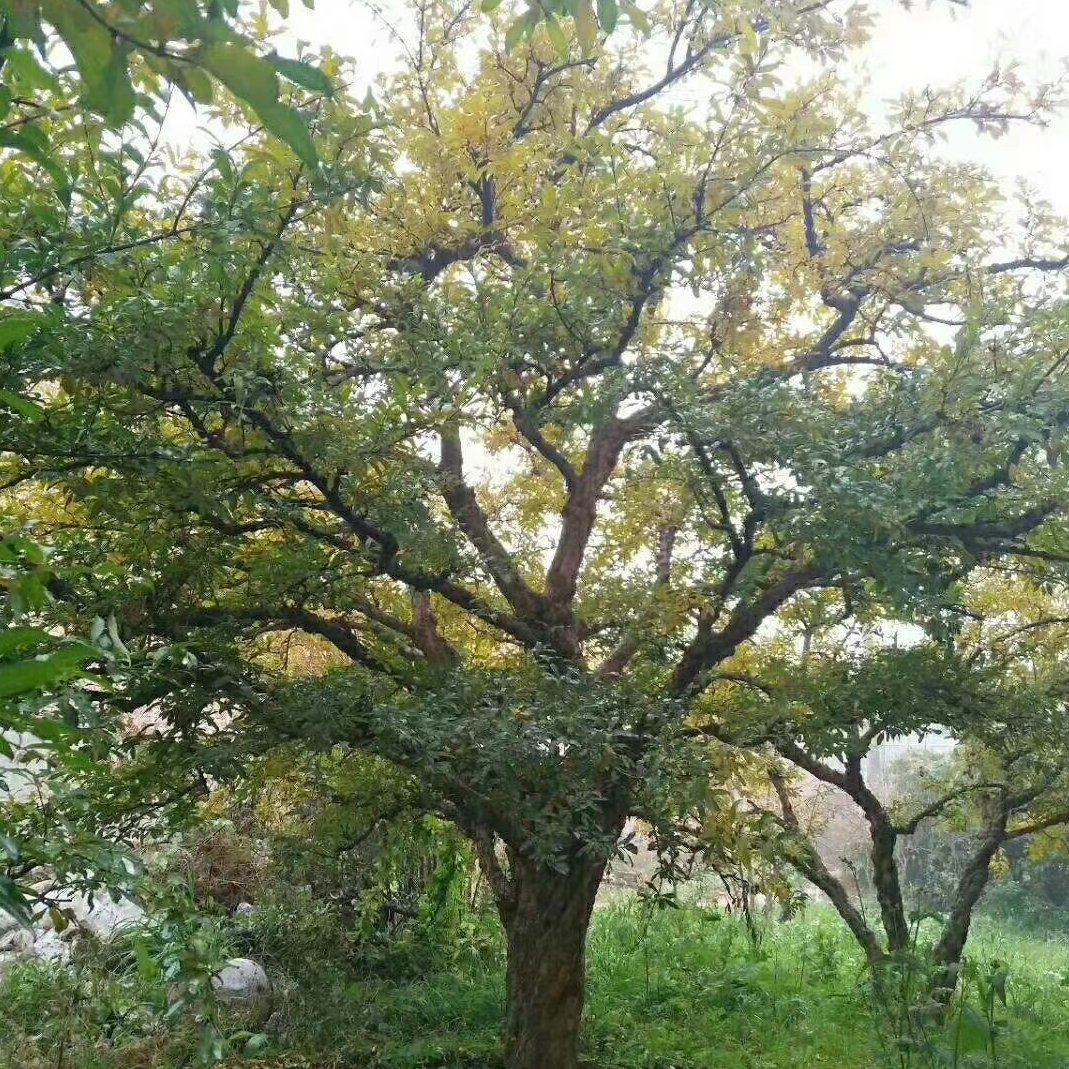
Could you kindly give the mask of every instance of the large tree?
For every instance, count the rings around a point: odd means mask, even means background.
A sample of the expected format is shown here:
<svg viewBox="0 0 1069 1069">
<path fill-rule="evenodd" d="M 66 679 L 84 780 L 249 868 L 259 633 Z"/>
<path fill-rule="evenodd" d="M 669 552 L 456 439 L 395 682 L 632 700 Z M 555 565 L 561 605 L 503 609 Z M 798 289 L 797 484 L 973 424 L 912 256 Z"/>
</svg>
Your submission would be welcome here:
<svg viewBox="0 0 1069 1069">
<path fill-rule="evenodd" d="M 70 567 L 94 563 L 74 585 L 80 607 L 116 617 L 147 648 L 172 649 L 135 700 L 155 700 L 185 746 L 199 731 L 372 750 L 416 772 L 433 807 L 469 834 L 488 873 L 508 942 L 506 1049 L 512 1069 L 574 1067 L 583 1002 L 584 944 L 596 890 L 629 814 L 662 821 L 700 801 L 696 735 L 748 649 L 806 591 L 821 590 L 847 613 L 946 623 L 957 612 L 961 582 L 978 566 L 1019 569 L 1059 583 L 1065 546 L 1066 472 L 1057 463 L 1069 398 L 1060 229 L 1041 205 L 1027 204 L 1027 227 L 1018 234 L 995 185 L 975 166 L 942 162 L 932 148 L 945 126 L 964 121 L 989 130 L 1044 117 L 1048 95 L 998 71 L 980 86 L 912 95 L 872 120 L 831 67 L 865 39 L 864 13 L 833 1 L 701 4 L 686 0 L 649 11 L 649 37 L 622 30 L 591 47 L 590 28 L 557 22 L 510 49 L 488 18 L 447 2 L 416 5 L 406 72 L 383 88 L 375 125 L 340 98 L 307 108 L 321 163 L 316 171 L 252 132 L 209 160 L 129 186 L 121 151 L 96 154 L 62 242 L 35 242 L 2 287 L 7 300 L 47 310 L 35 332 L 8 347 L 2 374 L 25 419 L 0 427 L 6 484 L 14 494 L 50 487 L 37 523 Z M 298 633 L 331 648 L 338 668 L 314 678 L 278 683 L 255 653 L 264 632 Z M 228 649 L 245 659 L 238 686 L 209 666 Z M 18 160 L 3 165 L 34 204 Z"/>
</svg>

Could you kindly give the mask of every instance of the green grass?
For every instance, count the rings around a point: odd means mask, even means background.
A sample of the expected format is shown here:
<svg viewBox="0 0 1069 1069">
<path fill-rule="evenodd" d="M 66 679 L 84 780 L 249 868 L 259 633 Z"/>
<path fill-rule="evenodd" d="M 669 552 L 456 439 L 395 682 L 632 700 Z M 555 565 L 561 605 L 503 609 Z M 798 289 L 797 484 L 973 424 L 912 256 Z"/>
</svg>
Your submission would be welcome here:
<svg viewBox="0 0 1069 1069">
<path fill-rule="evenodd" d="M 929 1029 L 932 1049 L 900 1048 L 889 1022 L 892 999 L 875 1000 L 859 956 L 836 916 L 818 908 L 787 924 L 767 924 L 755 949 L 738 919 L 691 907 L 650 914 L 633 900 L 597 914 L 589 945 L 589 995 L 583 1054 L 588 1069 L 919 1069 L 952 1064 L 954 1029 L 974 1021 L 955 1010 L 947 1027 Z M 413 944 L 368 955 L 332 935 L 328 918 L 291 924 L 267 914 L 239 939 L 241 948 L 268 958 L 278 986 L 279 1039 L 256 1067 L 324 1069 L 489 1069 L 500 1065 L 498 1050 L 502 977 L 500 945 L 483 921 L 465 927 L 447 951 Z M 91 999 L 45 970 L 26 970 L 0 991 L 0 1065 L 5 1069 L 144 1069 L 189 1065 L 193 1050 L 188 1024 L 168 1033 L 124 1035 L 114 1028 L 107 1044 L 94 1029 Z M 971 1033 L 959 1033 L 957 1066 L 997 1066 L 1003 1069 L 1065 1069 L 1069 1062 L 1069 942 L 1014 933 L 986 921 L 978 924 L 969 952 L 982 971 L 992 959 L 1009 963 L 1008 1005 L 996 1007 L 1001 1021 L 994 1052 Z M 61 1063 L 47 1042 L 49 1023 L 59 1030 L 58 1013 L 68 1017 L 62 1029 L 69 1052 Z M 85 1034 L 77 1036 L 69 1014 Z"/>
</svg>

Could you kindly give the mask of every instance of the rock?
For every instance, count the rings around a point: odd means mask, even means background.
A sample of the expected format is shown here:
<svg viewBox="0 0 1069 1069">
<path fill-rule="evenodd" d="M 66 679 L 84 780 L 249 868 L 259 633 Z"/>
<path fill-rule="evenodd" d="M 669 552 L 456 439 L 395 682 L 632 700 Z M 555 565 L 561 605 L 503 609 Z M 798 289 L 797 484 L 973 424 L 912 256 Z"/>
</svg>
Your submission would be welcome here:
<svg viewBox="0 0 1069 1069">
<path fill-rule="evenodd" d="M 21 956 L 31 953 L 34 944 L 35 936 L 34 932 L 25 928 L 19 927 L 0 936 L 0 953 L 9 953 Z"/>
<path fill-rule="evenodd" d="M 69 904 L 73 910 L 78 926 L 103 939 L 109 939 L 119 932 L 141 925 L 144 919 L 144 910 L 136 903 L 124 897 L 115 902 L 108 896 L 97 895 L 91 908 L 87 899 L 82 896 L 74 896 Z"/>
<path fill-rule="evenodd" d="M 69 943 L 64 941 L 59 934 L 54 931 L 46 931 L 35 940 L 32 947 L 32 957 L 45 962 L 55 962 L 66 963 L 70 958 L 72 949 Z"/>
<path fill-rule="evenodd" d="M 69 939 L 73 937 L 67 934 L 71 927 L 78 931 L 87 931 L 105 940 L 124 930 L 138 926 L 144 920 L 144 912 L 140 906 L 125 897 L 115 901 L 105 893 L 95 895 L 91 906 L 88 897 L 80 894 L 61 894 L 52 896 L 48 901 L 66 915 L 71 923 L 61 933 Z M 54 927 L 53 915 L 48 910 L 36 924 L 40 930 L 47 931 Z"/>
<path fill-rule="evenodd" d="M 241 902 L 234 908 L 234 916 L 247 917 L 254 915 L 256 911 L 256 907 L 252 903 L 246 902 Z"/>
<path fill-rule="evenodd" d="M 220 1001 L 251 1012 L 259 1022 L 265 1021 L 271 1013 L 272 990 L 269 978 L 260 964 L 248 958 L 234 958 L 228 960 L 212 979 L 212 985 L 216 996 Z"/>
<path fill-rule="evenodd" d="M 9 925 L 3 913 L 4 923 L 0 927 L 0 956 L 6 969 L 14 959 L 66 963 L 71 957 L 73 945 L 80 936 L 88 933 L 105 940 L 124 930 L 138 925 L 144 921 L 144 911 L 136 903 L 124 898 L 114 901 L 106 894 L 96 895 L 91 906 L 86 896 L 77 893 L 49 893 L 48 908 L 40 912 L 32 929 Z M 54 909 L 60 910 L 69 921 L 56 930 Z M 53 891 L 54 886 L 50 880 L 46 888 L 44 881 L 33 889 L 43 894 Z"/>
</svg>

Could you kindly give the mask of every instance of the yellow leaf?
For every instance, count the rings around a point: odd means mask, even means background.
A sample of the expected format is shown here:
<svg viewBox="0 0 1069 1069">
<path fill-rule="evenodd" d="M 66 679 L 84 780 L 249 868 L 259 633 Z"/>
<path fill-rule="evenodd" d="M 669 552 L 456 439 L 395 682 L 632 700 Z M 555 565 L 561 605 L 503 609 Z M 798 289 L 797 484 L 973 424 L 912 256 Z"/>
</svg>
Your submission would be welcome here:
<svg viewBox="0 0 1069 1069">
<path fill-rule="evenodd" d="M 576 14 L 575 21 L 578 40 L 584 54 L 589 54 L 595 47 L 597 43 L 597 27 L 592 0 L 580 0 Z"/>
</svg>

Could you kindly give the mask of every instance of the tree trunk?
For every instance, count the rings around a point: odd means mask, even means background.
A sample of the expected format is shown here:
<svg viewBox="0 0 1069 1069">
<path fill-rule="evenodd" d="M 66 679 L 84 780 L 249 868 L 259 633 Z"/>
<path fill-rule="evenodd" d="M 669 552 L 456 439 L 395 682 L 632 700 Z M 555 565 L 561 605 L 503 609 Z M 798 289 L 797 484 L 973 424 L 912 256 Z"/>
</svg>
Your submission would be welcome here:
<svg viewBox="0 0 1069 1069">
<path fill-rule="evenodd" d="M 888 948 L 892 955 L 902 954 L 909 949 L 910 934 L 895 855 L 897 837 L 890 823 L 882 813 L 877 815 L 866 813 L 870 825 L 872 870 L 874 887 L 879 905 Z"/>
<path fill-rule="evenodd" d="M 990 869 L 993 858 L 1004 841 L 1003 831 L 1001 826 L 982 843 L 965 868 L 956 887 L 951 910 L 940 937 L 933 951 L 933 957 L 939 967 L 933 981 L 933 987 L 944 992 L 952 991 L 957 981 L 957 968 L 960 963 L 971 925 L 972 914 L 990 879 Z"/>
<path fill-rule="evenodd" d="M 498 903 L 507 938 L 505 1046 L 507 1069 L 575 1069 L 585 990 L 585 944 L 595 896 L 605 867 L 603 862 L 574 861 L 568 873 L 560 873 L 527 861 L 518 860 L 509 876 L 510 899 Z"/>
</svg>

